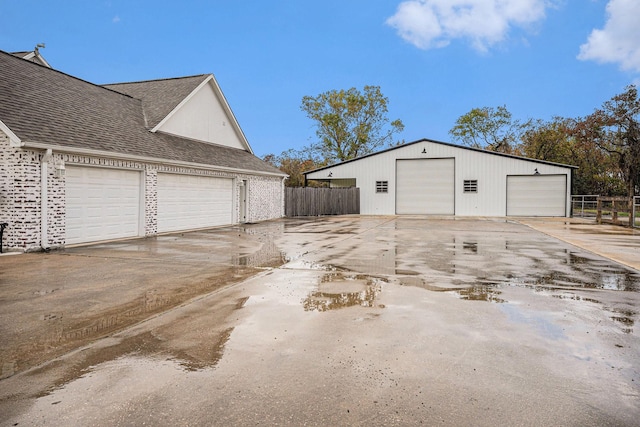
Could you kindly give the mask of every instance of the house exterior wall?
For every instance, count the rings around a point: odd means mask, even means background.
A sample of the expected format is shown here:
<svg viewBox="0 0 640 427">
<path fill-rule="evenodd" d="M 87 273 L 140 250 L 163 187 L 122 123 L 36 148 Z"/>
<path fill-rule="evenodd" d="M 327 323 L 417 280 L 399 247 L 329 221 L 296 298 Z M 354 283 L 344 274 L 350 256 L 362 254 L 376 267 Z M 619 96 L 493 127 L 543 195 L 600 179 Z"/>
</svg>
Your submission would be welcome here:
<svg viewBox="0 0 640 427">
<path fill-rule="evenodd" d="M 198 140 L 240 149 L 246 149 L 236 132 L 214 91 L 209 83 L 201 88 L 183 105 L 160 127 L 159 131 Z"/>
<path fill-rule="evenodd" d="M 570 216 L 571 168 L 481 152 L 451 145 L 435 143 L 428 141 L 421 141 L 407 146 L 390 150 L 308 174 L 307 179 L 325 179 L 340 180 L 355 179 L 360 190 L 361 204 L 361 213 L 367 215 L 396 215 L 396 159 L 455 158 L 455 215 L 464 216 L 506 216 L 506 181 L 508 175 L 533 175 L 536 168 L 540 174 L 567 174 L 566 215 Z M 478 180 L 478 193 L 463 193 L 463 182 L 470 179 Z M 388 181 L 388 193 L 375 193 L 375 181 Z"/>
<path fill-rule="evenodd" d="M 149 165 L 144 171 L 144 214 L 144 232 L 145 236 L 155 235 L 158 231 L 158 192 L 157 188 L 158 180 L 158 168 L 153 165 Z"/>
<path fill-rule="evenodd" d="M 64 177 L 55 176 L 55 162 L 61 160 L 61 155 L 55 155 L 47 161 L 47 242 L 42 243 L 42 207 L 41 164 L 45 152 L 30 150 L 24 150 L 9 146 L 9 137 L 0 131 L 0 222 L 9 223 L 3 234 L 3 250 L 16 250 L 27 251 L 52 246 L 58 246 L 64 243 L 65 216 L 64 207 L 65 196 L 64 185 Z"/>
<path fill-rule="evenodd" d="M 0 222 L 5 222 L 10 225 L 5 229 L 3 239 L 3 251 L 27 251 L 38 250 L 42 247 L 59 247 L 65 245 L 65 177 L 55 172 L 55 164 L 104 167 L 143 171 L 143 193 L 141 211 L 143 216 L 140 228 L 140 236 L 152 236 L 157 234 L 157 175 L 163 172 L 221 177 L 234 179 L 234 207 L 233 218 L 236 223 L 239 215 L 240 180 L 246 180 L 249 188 L 247 221 L 254 222 L 284 217 L 284 183 L 281 177 L 241 174 L 196 168 L 171 166 L 167 165 L 54 152 L 47 164 L 47 242 L 42 242 L 41 163 L 45 152 L 10 147 L 9 138 L 0 131 Z"/>
<path fill-rule="evenodd" d="M 268 177 L 246 176 L 248 188 L 247 193 L 248 203 L 247 222 L 256 222 L 276 218 L 284 217 L 284 180 L 280 177 Z M 236 187 L 237 196 L 235 200 L 239 200 L 239 187 Z M 239 201 L 236 209 L 239 213 Z"/>
<path fill-rule="evenodd" d="M 9 213 L 11 211 L 10 204 L 12 200 L 11 196 L 12 192 L 10 173 L 10 165 L 9 161 L 10 151 L 9 138 L 0 130 L 0 222 L 7 222 Z"/>
</svg>

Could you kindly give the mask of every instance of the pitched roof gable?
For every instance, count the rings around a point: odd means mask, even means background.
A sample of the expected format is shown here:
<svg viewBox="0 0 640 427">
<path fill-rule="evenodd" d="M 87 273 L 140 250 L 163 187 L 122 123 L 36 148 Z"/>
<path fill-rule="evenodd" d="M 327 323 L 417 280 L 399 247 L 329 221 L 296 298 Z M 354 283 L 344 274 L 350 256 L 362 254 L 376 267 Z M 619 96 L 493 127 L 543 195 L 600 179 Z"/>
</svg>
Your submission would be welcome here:
<svg viewBox="0 0 640 427">
<path fill-rule="evenodd" d="M 164 131 L 163 126 L 175 115 L 180 115 L 181 110 L 189 101 L 193 97 L 208 84 L 212 90 L 226 118 L 231 124 L 238 139 L 239 146 L 253 152 L 251 147 L 234 115 L 215 78 L 212 74 L 206 74 L 186 77 L 104 85 L 104 87 L 126 94 L 141 100 L 145 113 L 148 127 L 153 132 Z M 199 138 L 189 135 L 181 135 L 187 137 Z"/>
<path fill-rule="evenodd" d="M 579 167 L 569 165 L 531 158 L 482 149 L 473 147 L 465 146 L 423 138 L 419 140 L 392 147 L 376 152 L 365 155 L 352 159 L 325 166 L 302 173 L 305 175 L 320 171 L 345 164 L 358 161 L 370 157 L 376 156 L 383 153 L 404 148 L 411 145 L 427 142 L 428 143 L 443 145 L 459 149 L 474 151 L 490 155 L 505 157 L 529 161 L 531 162 L 577 169 Z"/>
<path fill-rule="evenodd" d="M 23 141 L 33 141 L 80 147 L 90 146 L 101 150 L 127 150 L 127 141 L 133 137 L 140 138 L 141 134 L 146 133 L 139 100 L 120 94 L 52 69 L 3 53 L 0 57 L 0 95 L 0 119 Z"/>
<path fill-rule="evenodd" d="M 155 127 L 166 117 L 206 79 L 210 75 L 197 75 L 188 77 L 123 83 L 109 84 L 103 85 L 103 87 L 122 93 L 141 100 L 143 105 L 147 120 L 147 125 L 150 129 Z"/>
<path fill-rule="evenodd" d="M 26 147 L 47 145 L 74 152 L 115 153 L 164 161 L 182 162 L 275 174 L 285 176 L 282 172 L 256 157 L 248 151 L 199 142 L 161 133 L 152 133 L 146 127 L 141 100 L 85 81 L 53 69 L 44 67 L 0 51 L 0 120 Z"/>
<path fill-rule="evenodd" d="M 28 51 L 12 52 L 12 55 L 19 57 L 49 68 L 52 68 L 42 55 L 39 52 L 37 48 L 33 51 Z M 40 45 L 37 47 L 41 47 Z"/>
</svg>

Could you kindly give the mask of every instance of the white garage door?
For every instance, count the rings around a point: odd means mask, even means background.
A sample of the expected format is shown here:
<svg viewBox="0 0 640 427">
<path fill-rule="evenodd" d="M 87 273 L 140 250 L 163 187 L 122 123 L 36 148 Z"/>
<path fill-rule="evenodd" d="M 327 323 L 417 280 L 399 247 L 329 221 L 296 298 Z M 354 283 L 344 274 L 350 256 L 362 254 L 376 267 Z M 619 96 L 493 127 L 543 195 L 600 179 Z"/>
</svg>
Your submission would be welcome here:
<svg viewBox="0 0 640 427">
<path fill-rule="evenodd" d="M 566 216 L 566 193 L 567 179 L 566 175 L 529 175 L 525 176 L 507 176 L 507 216 L 550 216 L 562 217 Z"/>
<path fill-rule="evenodd" d="M 232 204 L 233 196 L 231 179 L 199 176 L 158 173 L 158 232 L 165 232 L 209 227 L 232 224 L 233 220 L 233 214 Z"/>
<path fill-rule="evenodd" d="M 66 244 L 72 244 L 139 236 L 140 210 L 141 172 L 137 171 L 89 167 L 67 166 L 66 171 Z"/>
<path fill-rule="evenodd" d="M 445 159 L 425 159 L 397 160 L 396 169 L 396 214 L 420 214 L 453 215 L 455 211 L 454 158 Z"/>
</svg>

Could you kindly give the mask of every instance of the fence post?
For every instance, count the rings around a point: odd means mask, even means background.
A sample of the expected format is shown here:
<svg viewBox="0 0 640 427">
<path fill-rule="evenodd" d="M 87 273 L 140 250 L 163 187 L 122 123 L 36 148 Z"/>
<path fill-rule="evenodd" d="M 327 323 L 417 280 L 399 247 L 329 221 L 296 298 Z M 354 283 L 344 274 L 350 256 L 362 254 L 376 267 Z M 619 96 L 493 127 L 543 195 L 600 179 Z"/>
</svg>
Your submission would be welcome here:
<svg viewBox="0 0 640 427">
<path fill-rule="evenodd" d="M 600 197 L 597 200 L 597 209 L 596 222 L 599 224 L 603 223 L 602 222 L 602 201 Z"/>
</svg>

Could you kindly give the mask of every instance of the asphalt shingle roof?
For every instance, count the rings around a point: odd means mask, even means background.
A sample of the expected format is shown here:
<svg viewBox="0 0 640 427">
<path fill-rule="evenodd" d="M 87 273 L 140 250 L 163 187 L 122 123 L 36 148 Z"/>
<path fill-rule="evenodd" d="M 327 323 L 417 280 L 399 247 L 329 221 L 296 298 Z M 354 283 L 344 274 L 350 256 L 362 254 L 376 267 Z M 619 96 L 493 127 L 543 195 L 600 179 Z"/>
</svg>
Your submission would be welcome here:
<svg viewBox="0 0 640 427">
<path fill-rule="evenodd" d="M 18 57 L 23 58 L 33 52 L 27 51 L 20 51 L 18 52 L 12 52 L 11 54 Z"/>
<path fill-rule="evenodd" d="M 104 151 L 171 161 L 189 162 L 211 166 L 284 174 L 247 151 L 192 140 L 148 130 L 142 100 L 71 76 L 0 51 L 0 118 L 22 141 L 47 144 L 63 147 Z M 160 106 L 148 106 L 147 119 L 160 115 L 183 92 L 190 93 L 207 75 L 181 79 L 168 79 L 163 82 L 179 82 L 175 90 Z M 121 89 L 129 84 L 116 85 Z M 158 80 L 158 91 L 163 83 Z M 158 96 L 147 97 L 149 101 Z"/>
<path fill-rule="evenodd" d="M 141 100 L 147 119 L 147 127 L 152 128 L 158 124 L 199 85 L 210 75 L 201 75 L 186 77 L 138 82 L 111 84 L 104 85 L 102 86 Z"/>
</svg>

